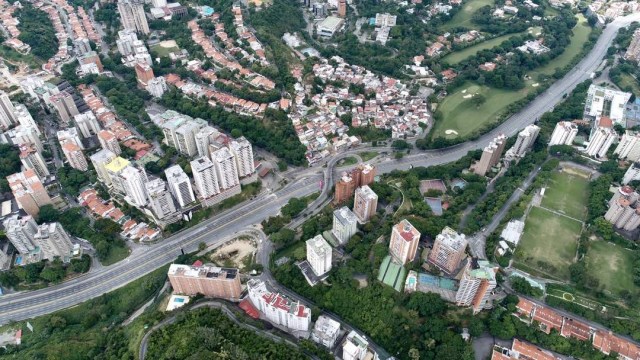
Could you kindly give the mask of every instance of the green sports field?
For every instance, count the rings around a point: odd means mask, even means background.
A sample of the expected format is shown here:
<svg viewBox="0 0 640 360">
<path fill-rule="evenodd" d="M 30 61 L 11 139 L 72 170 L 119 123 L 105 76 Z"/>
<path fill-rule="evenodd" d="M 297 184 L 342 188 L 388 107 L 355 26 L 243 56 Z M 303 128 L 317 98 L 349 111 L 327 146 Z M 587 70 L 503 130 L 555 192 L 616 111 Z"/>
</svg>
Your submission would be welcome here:
<svg viewBox="0 0 640 360">
<path fill-rule="evenodd" d="M 584 220 L 586 216 L 586 200 L 588 196 L 588 183 L 589 185 L 588 175 L 569 169 L 569 171 L 556 171 L 551 177 L 547 185 L 541 206 L 558 212 L 579 220 Z"/>
<path fill-rule="evenodd" d="M 636 293 L 638 288 L 633 281 L 634 268 L 633 270 L 634 257 L 633 252 L 618 245 L 602 241 L 595 241 L 590 244 L 585 260 L 588 273 L 599 280 L 599 285 L 616 295 L 619 295 L 621 291 L 626 290 L 632 293 Z"/>
</svg>

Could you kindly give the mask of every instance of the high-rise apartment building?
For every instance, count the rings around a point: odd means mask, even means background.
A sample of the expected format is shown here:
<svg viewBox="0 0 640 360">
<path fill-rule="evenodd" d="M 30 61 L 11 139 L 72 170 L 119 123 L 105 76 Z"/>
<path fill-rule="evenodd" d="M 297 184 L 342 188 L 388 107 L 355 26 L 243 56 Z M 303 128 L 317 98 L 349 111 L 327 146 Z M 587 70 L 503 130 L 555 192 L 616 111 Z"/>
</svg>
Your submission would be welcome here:
<svg viewBox="0 0 640 360">
<path fill-rule="evenodd" d="M 203 156 L 191 161 L 191 168 L 197 192 L 203 203 L 206 204 L 208 199 L 212 199 L 221 192 L 214 163 L 207 157 Z"/>
<path fill-rule="evenodd" d="M 503 133 L 494 138 L 489 145 L 484 148 L 482 155 L 479 161 L 475 166 L 473 170 L 477 175 L 483 176 L 494 166 L 498 163 L 501 157 L 503 152 L 506 145 L 507 139 Z"/>
<path fill-rule="evenodd" d="M 118 40 L 116 40 L 117 47 L 120 54 L 125 57 L 134 53 L 133 45 L 134 41 L 137 41 L 138 39 L 135 31 L 125 29 L 118 32 Z"/>
<path fill-rule="evenodd" d="M 350 173 L 352 178 L 355 182 L 355 187 L 360 187 L 371 184 L 374 182 L 376 174 L 376 169 L 374 165 L 368 164 L 360 164 L 353 169 L 352 169 Z"/>
<path fill-rule="evenodd" d="M 365 185 L 355 190 L 354 204 L 353 211 L 357 218 L 359 222 L 364 224 L 370 220 L 373 215 L 375 215 L 377 208 L 378 197 L 369 186 Z"/>
<path fill-rule="evenodd" d="M 345 206 L 343 208 L 337 209 L 333 212 L 333 220 L 332 233 L 336 238 L 339 242 L 342 245 L 346 244 L 349 240 L 357 231 L 357 219 L 355 214 Z"/>
<path fill-rule="evenodd" d="M 624 176 L 623 177 L 622 184 L 625 185 L 629 184 L 631 181 L 635 181 L 640 180 L 640 163 L 638 162 L 634 162 L 626 171 Z"/>
<path fill-rule="evenodd" d="M 638 201 L 640 195 L 628 186 L 621 186 L 614 194 L 609 202 L 609 208 L 603 217 L 617 228 L 632 231 L 636 229 L 640 226 L 640 207 Z"/>
<path fill-rule="evenodd" d="M 321 235 L 316 235 L 315 237 L 306 241 L 306 248 L 307 260 L 316 276 L 322 276 L 331 270 L 332 266 L 332 248 Z"/>
<path fill-rule="evenodd" d="M 552 134 L 549 142 L 549 146 L 560 145 L 571 145 L 573 142 L 578 132 L 578 128 L 577 125 L 569 121 L 562 121 L 557 123 Z"/>
<path fill-rule="evenodd" d="M 68 124 L 74 116 L 78 115 L 79 111 L 71 94 L 65 91 L 62 91 L 57 94 L 49 96 L 49 102 L 54 108 L 57 112 L 61 119 L 64 124 Z"/>
<path fill-rule="evenodd" d="M 6 219 L 3 223 L 6 236 L 20 254 L 27 254 L 30 252 L 35 250 L 37 245 L 35 241 L 34 237 L 38 229 L 38 225 L 31 216 L 27 216 L 20 218 L 16 216 Z"/>
<path fill-rule="evenodd" d="M 119 144 L 118 140 L 114 133 L 109 130 L 101 130 L 98 134 L 98 139 L 100 143 L 102 148 L 110 151 L 117 155 L 121 155 L 121 148 Z"/>
<path fill-rule="evenodd" d="M 525 155 L 528 149 L 532 147 L 539 133 L 540 129 L 537 125 L 529 125 L 519 133 L 513 147 L 509 149 L 507 153 L 508 153 L 510 157 L 521 157 Z"/>
<path fill-rule="evenodd" d="M 62 141 L 61 144 L 62 151 L 71 167 L 81 171 L 88 171 L 88 164 L 84 155 L 80 147 L 77 146 L 74 142 L 68 141 Z"/>
<path fill-rule="evenodd" d="M 432 249 L 428 257 L 428 261 L 442 270 L 450 274 L 454 272 L 458 267 L 465 255 L 465 252 L 468 242 L 464 234 L 459 234 L 454 230 L 446 226 L 436 238 Z"/>
<path fill-rule="evenodd" d="M 616 154 L 622 159 L 629 160 L 634 162 L 640 160 L 640 133 L 628 130 L 623 135 L 620 140 L 614 152 Z"/>
<path fill-rule="evenodd" d="M 486 261 L 473 259 L 472 261 L 468 262 L 465 268 L 456 293 L 456 304 L 459 306 L 471 306 L 475 315 L 482 310 L 491 307 L 490 297 L 492 292 L 497 285 L 496 276 L 499 267 Z"/>
<path fill-rule="evenodd" d="M 165 78 L 161 76 L 152 79 L 147 82 L 146 90 L 155 98 L 161 98 L 168 88 L 166 82 Z"/>
<path fill-rule="evenodd" d="M 4 91 L 0 91 L 0 127 L 7 129 L 14 125 L 18 123 L 18 120 L 15 114 L 15 109 L 8 95 Z"/>
<path fill-rule="evenodd" d="M 39 135 L 41 135 L 41 132 L 26 106 L 19 104 L 15 104 L 14 108 L 15 112 L 14 113 L 17 118 L 19 125 L 26 127 L 31 127 Z"/>
<path fill-rule="evenodd" d="M 403 265 L 411 261 L 415 258 L 421 234 L 408 220 L 404 219 L 393 227 L 389 246 L 390 254 L 395 262 Z"/>
<path fill-rule="evenodd" d="M 355 330 L 352 330 L 347 336 L 342 344 L 342 360 L 378 360 L 379 358 L 378 354 L 373 350 L 366 339 L 362 335 L 357 334 Z"/>
<path fill-rule="evenodd" d="M 13 174 L 7 177 L 7 180 L 14 196 L 20 208 L 21 208 L 28 214 L 35 217 L 39 212 L 40 207 L 45 205 L 52 204 L 52 201 L 38 176 L 35 171 L 31 169 L 28 169 L 22 172 Z"/>
<path fill-rule="evenodd" d="M 239 300 L 242 290 L 240 280 L 240 275 L 237 269 L 216 267 L 203 265 L 201 266 L 195 266 L 172 264 L 169 269 L 168 276 L 175 293 L 177 293 L 191 296 L 199 294 L 209 297 L 214 297 L 234 301 Z"/>
<path fill-rule="evenodd" d="M 93 112 L 87 110 L 87 112 L 80 114 L 74 116 L 74 122 L 76 127 L 83 138 L 87 138 L 96 135 L 101 131 L 100 126 L 98 121 Z"/>
<path fill-rule="evenodd" d="M 210 155 L 209 145 L 220 135 L 219 131 L 213 127 L 209 126 L 204 126 L 195 134 L 195 138 L 196 146 L 198 153 L 198 157 L 209 157 Z"/>
<path fill-rule="evenodd" d="M 3 133 L 0 133 L 0 142 L 12 144 L 18 146 L 25 144 L 32 145 L 36 148 L 38 152 L 42 152 L 44 148 L 41 141 L 39 137 L 38 131 L 36 127 L 22 125 L 18 125 L 18 126 Z"/>
<path fill-rule="evenodd" d="M 57 137 L 60 143 L 61 144 L 66 142 L 70 142 L 74 144 L 80 148 L 80 149 L 84 149 L 84 145 L 83 145 L 79 135 L 78 130 L 74 127 L 58 131 L 57 132 Z"/>
<path fill-rule="evenodd" d="M 241 137 L 230 142 L 229 147 L 231 152 L 235 157 L 238 171 L 238 175 L 240 178 L 252 175 L 256 172 L 255 171 L 253 152 L 251 143 L 244 137 Z"/>
<path fill-rule="evenodd" d="M 158 219 L 162 220 L 168 217 L 176 214 L 176 207 L 170 192 L 168 190 L 165 182 L 161 179 L 157 178 L 146 183 L 145 185 L 149 200 L 149 206 L 153 212 L 153 213 Z"/>
<path fill-rule="evenodd" d="M 56 223 L 48 223 L 38 226 L 37 232 L 34 236 L 34 242 L 41 248 L 43 258 L 51 260 L 58 256 L 63 262 L 69 262 L 73 254 L 73 245 L 69 236 L 60 223 L 54 222 Z"/>
<path fill-rule="evenodd" d="M 119 174 L 119 179 L 114 179 L 112 176 L 112 183 L 121 182 L 124 192 L 126 201 L 132 205 L 138 207 L 146 206 L 148 199 L 145 185 L 148 180 L 144 171 L 129 165 L 122 170 Z"/>
<path fill-rule="evenodd" d="M 633 61 L 637 62 L 640 61 L 640 29 L 636 29 L 634 33 L 630 44 L 626 51 L 624 57 L 626 60 Z"/>
<path fill-rule="evenodd" d="M 617 133 L 611 127 L 599 126 L 591 134 L 585 153 L 590 156 L 593 157 L 601 158 L 605 157 L 610 147 L 617 138 Z"/>
<path fill-rule="evenodd" d="M 211 155 L 216 168 L 219 185 L 222 191 L 225 191 L 237 188 L 239 192 L 239 181 L 237 165 L 235 158 L 228 148 L 224 147 Z"/>
<path fill-rule="evenodd" d="M 179 205 L 183 208 L 195 202 L 195 198 L 190 179 L 183 169 L 177 164 L 166 169 L 165 172 L 166 178 L 169 186 L 169 190 L 176 199 Z"/>
<path fill-rule="evenodd" d="M 106 165 L 108 164 L 118 156 L 111 151 L 107 149 L 103 149 L 90 156 L 90 159 L 96 171 L 99 180 L 108 186 L 111 185 L 111 179 L 107 170 Z"/>
<path fill-rule="evenodd" d="M 353 195 L 355 191 L 356 184 L 353 178 L 348 174 L 344 173 L 338 182 L 336 183 L 334 193 L 334 204 L 340 204 L 345 202 L 349 200 Z"/>
<path fill-rule="evenodd" d="M 335 344 L 340 333 L 340 323 L 326 316 L 320 315 L 316 321 L 313 329 L 311 335 L 311 339 L 315 342 L 324 346 L 329 349 L 332 349 Z"/>
<path fill-rule="evenodd" d="M 136 74 L 136 77 L 138 82 L 142 87 L 146 87 L 149 82 L 150 81 L 155 78 L 153 70 L 149 64 L 145 63 L 137 63 L 133 66 Z"/>
<path fill-rule="evenodd" d="M 20 152 L 20 159 L 23 166 L 27 169 L 31 169 L 35 171 L 38 176 L 43 179 L 51 174 L 48 169 L 45 161 L 34 145 L 29 143 L 30 144 L 23 144 L 19 146 Z"/>
<path fill-rule="evenodd" d="M 592 84 L 589 88 L 585 102 L 584 115 L 583 113 L 584 119 L 589 121 L 594 122 L 601 117 L 607 117 L 611 119 L 614 124 L 618 124 L 625 125 L 624 119 L 625 107 L 632 94 Z"/>
<path fill-rule="evenodd" d="M 337 12 L 338 16 L 343 18 L 346 17 L 347 9 L 347 5 L 346 0 L 338 0 L 338 5 Z"/>
<path fill-rule="evenodd" d="M 195 136 L 198 131 L 208 125 L 206 121 L 198 118 L 194 119 L 188 116 L 180 114 L 174 111 L 169 110 L 162 114 L 153 117 L 154 121 L 162 130 L 165 137 L 165 143 L 170 146 L 175 148 L 181 153 L 188 156 L 195 156 L 198 152 Z"/>
<path fill-rule="evenodd" d="M 190 157 L 195 156 L 199 153 L 198 152 L 195 140 L 195 135 L 199 129 L 203 127 L 204 124 L 193 121 L 186 121 L 179 126 L 175 131 L 176 141 L 177 145 L 177 149 L 182 153 Z"/>
<path fill-rule="evenodd" d="M 119 0 L 117 4 L 118 6 L 118 10 L 122 24 L 126 30 L 136 31 L 145 34 L 149 34 L 150 30 L 147 21 L 144 9 L 144 2 L 136 0 Z"/>
<path fill-rule="evenodd" d="M 281 294 L 268 291 L 263 281 L 258 279 L 250 279 L 247 284 L 249 298 L 251 302 L 270 322 L 287 327 L 292 330 L 303 331 L 308 331 L 311 323 L 311 313 L 310 309 L 299 302 Z"/>
</svg>

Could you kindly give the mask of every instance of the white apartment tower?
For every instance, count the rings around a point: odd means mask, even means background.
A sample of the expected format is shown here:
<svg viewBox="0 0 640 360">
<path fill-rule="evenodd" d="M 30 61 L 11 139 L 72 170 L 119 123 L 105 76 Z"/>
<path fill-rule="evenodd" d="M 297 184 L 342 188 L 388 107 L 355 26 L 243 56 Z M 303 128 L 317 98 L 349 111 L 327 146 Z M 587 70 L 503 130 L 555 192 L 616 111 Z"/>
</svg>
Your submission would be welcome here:
<svg viewBox="0 0 640 360">
<path fill-rule="evenodd" d="M 359 222 L 363 224 L 369 221 L 372 216 L 376 213 L 378 197 L 368 185 L 365 185 L 355 190 L 354 204 L 353 211 L 357 218 Z"/>
<path fill-rule="evenodd" d="M 119 175 L 122 181 L 122 185 L 125 195 L 125 200 L 132 205 L 138 207 L 146 206 L 148 197 L 147 196 L 145 185 L 148 180 L 145 172 L 128 164 L 128 166 L 121 171 Z M 112 179 L 113 183 L 118 180 Z"/>
<path fill-rule="evenodd" d="M 34 236 L 34 240 L 41 249 L 42 250 L 44 259 L 52 259 L 58 257 L 65 262 L 69 261 L 73 251 L 73 245 L 68 234 L 63 228 L 60 223 L 51 223 L 40 225 L 37 232 Z"/>
<path fill-rule="evenodd" d="M 117 138 L 114 133 L 108 130 L 101 130 L 98 134 L 98 139 L 100 143 L 102 148 L 110 151 L 117 155 L 121 155 L 121 149 Z"/>
<path fill-rule="evenodd" d="M 143 6 L 145 4 L 141 1 L 133 0 L 120 0 L 118 3 L 118 11 L 120 15 L 121 21 L 125 29 L 142 33 L 147 35 L 150 32 L 145 13 Z"/>
<path fill-rule="evenodd" d="M 220 135 L 219 131 L 213 127 L 209 126 L 205 126 L 198 131 L 195 135 L 195 139 L 197 151 L 199 157 L 209 157 L 210 155 L 209 146 L 214 139 Z"/>
<path fill-rule="evenodd" d="M 214 164 L 208 157 L 203 156 L 191 161 L 191 167 L 196 189 L 201 199 L 206 200 L 220 194 L 220 188 Z"/>
<path fill-rule="evenodd" d="M 5 229 L 5 233 L 7 237 L 20 254 L 27 254 L 35 249 L 37 245 L 34 239 L 38 226 L 31 216 L 27 216 L 20 218 L 16 216 L 5 220 L 3 224 Z"/>
<path fill-rule="evenodd" d="M 135 31 L 125 29 L 118 32 L 118 36 L 119 38 L 116 42 L 119 53 L 124 57 L 134 53 L 133 44 L 134 41 L 138 40 Z"/>
<path fill-rule="evenodd" d="M 74 127 L 58 131 L 57 132 L 57 137 L 60 143 L 66 142 L 70 142 L 74 144 L 80 148 L 80 149 L 84 149 L 84 147 L 78 133 L 78 130 Z"/>
<path fill-rule="evenodd" d="M 620 140 L 614 152 L 616 154 L 622 159 L 629 160 L 634 162 L 640 160 L 640 133 L 635 132 L 628 130 L 623 135 Z"/>
<path fill-rule="evenodd" d="M 634 162 L 627 170 L 624 175 L 622 182 L 623 185 L 626 185 L 632 181 L 640 180 L 640 163 L 638 162 Z"/>
<path fill-rule="evenodd" d="M 23 144 L 19 146 L 20 150 L 20 159 L 23 166 L 28 169 L 33 169 L 40 179 L 44 179 L 45 177 L 50 175 L 48 168 L 44 159 L 33 144 Z"/>
<path fill-rule="evenodd" d="M 148 182 L 145 184 L 149 200 L 149 205 L 155 216 L 159 219 L 163 219 L 176 213 L 176 208 L 172 197 L 170 193 L 167 189 L 166 184 L 162 179 L 158 178 Z"/>
<path fill-rule="evenodd" d="M 179 205 L 183 208 L 192 203 L 195 202 L 195 198 L 190 179 L 183 169 L 177 164 L 166 169 L 165 172 L 170 191 L 177 200 Z"/>
<path fill-rule="evenodd" d="M 92 136 L 97 135 L 100 131 L 100 126 L 95 116 L 91 111 L 87 111 L 87 112 L 80 114 L 74 116 L 74 120 L 76 127 L 79 131 L 83 138 L 88 138 Z"/>
<path fill-rule="evenodd" d="M 8 95 L 4 91 L 0 91 L 0 126 L 6 129 L 18 123 L 18 120 L 15 114 L 15 109 Z"/>
<path fill-rule="evenodd" d="M 330 271 L 332 267 L 332 248 L 321 235 L 316 235 L 315 237 L 306 241 L 307 260 L 316 275 L 321 276 Z"/>
<path fill-rule="evenodd" d="M 454 230 L 447 226 L 436 237 L 433 247 L 428 256 L 428 261 L 446 272 L 451 274 L 457 269 L 465 254 L 465 252 L 468 242 L 464 234 L 459 234 Z"/>
<path fill-rule="evenodd" d="M 269 292 L 266 287 L 263 281 L 258 279 L 250 279 L 247 283 L 248 295 L 251 302 L 267 319 L 267 320 L 276 324 L 281 325 L 293 330 L 304 331 L 308 331 L 311 323 L 311 310 L 299 302 L 278 293 Z"/>
<path fill-rule="evenodd" d="M 497 285 L 496 274 L 498 267 L 486 261 L 482 260 L 477 261 L 474 259 L 467 264 L 463 272 L 456 295 L 456 304 L 459 306 L 472 306 L 474 314 L 491 307 L 490 299 L 491 293 Z"/>
<path fill-rule="evenodd" d="M 513 147 L 509 149 L 508 154 L 515 157 L 520 157 L 524 156 L 528 149 L 530 149 L 534 143 L 539 133 L 540 129 L 537 125 L 529 125 L 519 133 Z"/>
<path fill-rule="evenodd" d="M 84 155 L 80 147 L 73 142 L 65 140 L 61 141 L 61 147 L 64 154 L 67 159 L 69 164 L 71 167 L 81 171 L 88 171 L 88 164 Z"/>
<path fill-rule="evenodd" d="M 96 171 L 99 180 L 107 185 L 111 185 L 111 179 L 107 170 L 105 166 L 118 156 L 111 151 L 107 149 L 103 149 L 90 156 L 90 159 Z"/>
<path fill-rule="evenodd" d="M 616 132 L 612 128 L 606 127 L 598 127 L 591 135 L 588 146 L 585 151 L 589 156 L 601 158 L 605 157 L 606 153 L 617 137 Z"/>
<path fill-rule="evenodd" d="M 168 89 L 165 78 L 160 76 L 161 77 L 156 77 L 148 81 L 146 89 L 153 97 L 157 98 L 161 98 L 167 89 Z"/>
<path fill-rule="evenodd" d="M 221 190 L 227 190 L 235 187 L 239 187 L 239 179 L 237 166 L 235 158 L 228 148 L 224 147 L 212 154 L 212 160 L 215 165 L 218 179 Z"/>
<path fill-rule="evenodd" d="M 561 145 L 571 145 L 573 142 L 578 132 L 578 128 L 576 124 L 568 121 L 562 121 L 557 123 L 552 134 L 548 146 Z"/>
<path fill-rule="evenodd" d="M 60 92 L 60 93 L 50 96 L 49 101 L 58 113 L 63 123 L 68 124 L 74 116 L 79 114 L 79 112 L 72 95 L 65 91 Z"/>
<path fill-rule="evenodd" d="M 229 146 L 232 154 L 235 156 L 237 165 L 238 172 L 238 176 L 242 178 L 243 177 L 249 176 L 254 174 L 255 170 L 253 153 L 251 144 L 245 137 L 241 137 L 237 139 L 232 141 Z"/>
<path fill-rule="evenodd" d="M 343 208 L 337 209 L 333 212 L 333 220 L 332 233 L 337 239 L 341 245 L 346 244 L 349 240 L 357 231 L 357 218 L 355 214 L 345 206 Z"/>
</svg>

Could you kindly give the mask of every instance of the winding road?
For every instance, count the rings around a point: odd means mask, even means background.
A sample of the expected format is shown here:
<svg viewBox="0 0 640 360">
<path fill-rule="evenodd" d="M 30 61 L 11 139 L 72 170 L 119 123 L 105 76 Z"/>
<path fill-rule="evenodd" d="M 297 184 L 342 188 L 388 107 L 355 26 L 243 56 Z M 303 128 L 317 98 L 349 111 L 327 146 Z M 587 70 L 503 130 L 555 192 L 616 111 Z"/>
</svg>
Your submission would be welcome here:
<svg viewBox="0 0 640 360">
<path fill-rule="evenodd" d="M 32 318 L 73 306 L 121 287 L 174 260 L 182 251 L 189 252 L 197 250 L 199 242 L 205 242 L 210 245 L 222 244 L 233 234 L 272 216 L 293 197 L 303 197 L 319 191 L 321 180 L 325 182 L 320 195 L 311 205 L 316 207 L 328 200 L 328 190 L 334 182 L 334 167 L 338 159 L 344 157 L 348 153 L 329 159 L 326 169 L 322 165 L 292 173 L 292 181 L 279 190 L 269 193 L 264 193 L 252 200 L 220 213 L 198 225 L 174 235 L 160 243 L 143 247 L 136 247 L 127 259 L 61 284 L 35 291 L 4 295 L 0 304 L 0 324 Z M 539 96 L 526 107 L 493 130 L 476 140 L 444 149 L 424 151 L 407 156 L 399 160 L 387 159 L 376 163 L 378 173 L 386 173 L 397 169 L 405 170 L 413 166 L 430 166 L 454 161 L 465 155 L 468 151 L 485 147 L 499 132 L 511 136 L 527 125 L 532 123 L 545 112 L 550 110 L 562 100 L 564 94 L 570 93 L 576 85 L 590 77 L 600 64 L 618 30 L 634 21 L 640 21 L 640 13 L 617 19 L 606 27 L 592 50 L 574 69 Z M 361 148 L 350 153 L 366 150 Z"/>
</svg>

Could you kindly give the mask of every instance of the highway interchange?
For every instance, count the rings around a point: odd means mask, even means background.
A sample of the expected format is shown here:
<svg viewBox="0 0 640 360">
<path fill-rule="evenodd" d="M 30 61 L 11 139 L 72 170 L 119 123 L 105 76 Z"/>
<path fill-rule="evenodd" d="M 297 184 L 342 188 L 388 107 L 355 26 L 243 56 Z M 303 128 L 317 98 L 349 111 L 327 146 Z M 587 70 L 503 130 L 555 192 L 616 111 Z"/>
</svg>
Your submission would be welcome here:
<svg viewBox="0 0 640 360">
<path fill-rule="evenodd" d="M 321 179 L 324 183 L 321 194 L 310 206 L 313 211 L 327 200 L 328 190 L 334 182 L 335 165 L 339 159 L 348 156 L 348 152 L 330 159 L 326 167 L 322 164 L 290 174 L 291 181 L 280 189 L 271 193 L 263 193 L 252 200 L 220 213 L 198 225 L 174 235 L 157 244 L 135 248 L 128 258 L 113 265 L 99 269 L 64 283 L 35 291 L 5 295 L 0 302 L 0 324 L 32 318 L 73 306 L 123 286 L 174 260 L 182 251 L 189 252 L 197 250 L 199 243 L 204 242 L 210 245 L 221 245 L 236 233 L 275 215 L 292 197 L 303 197 L 319 191 Z M 405 170 L 412 166 L 431 166 L 454 161 L 466 155 L 468 151 L 485 147 L 499 132 L 511 136 L 527 125 L 532 123 L 545 112 L 550 110 L 580 83 L 588 78 L 599 66 L 618 30 L 634 21 L 640 21 L 640 13 L 617 19 L 606 27 L 593 49 L 575 68 L 519 112 L 491 131 L 476 140 L 454 146 L 446 149 L 419 151 L 398 160 L 388 158 L 376 163 L 378 173 L 387 173 L 397 169 Z M 367 150 L 360 148 L 350 153 L 359 152 Z"/>
</svg>

